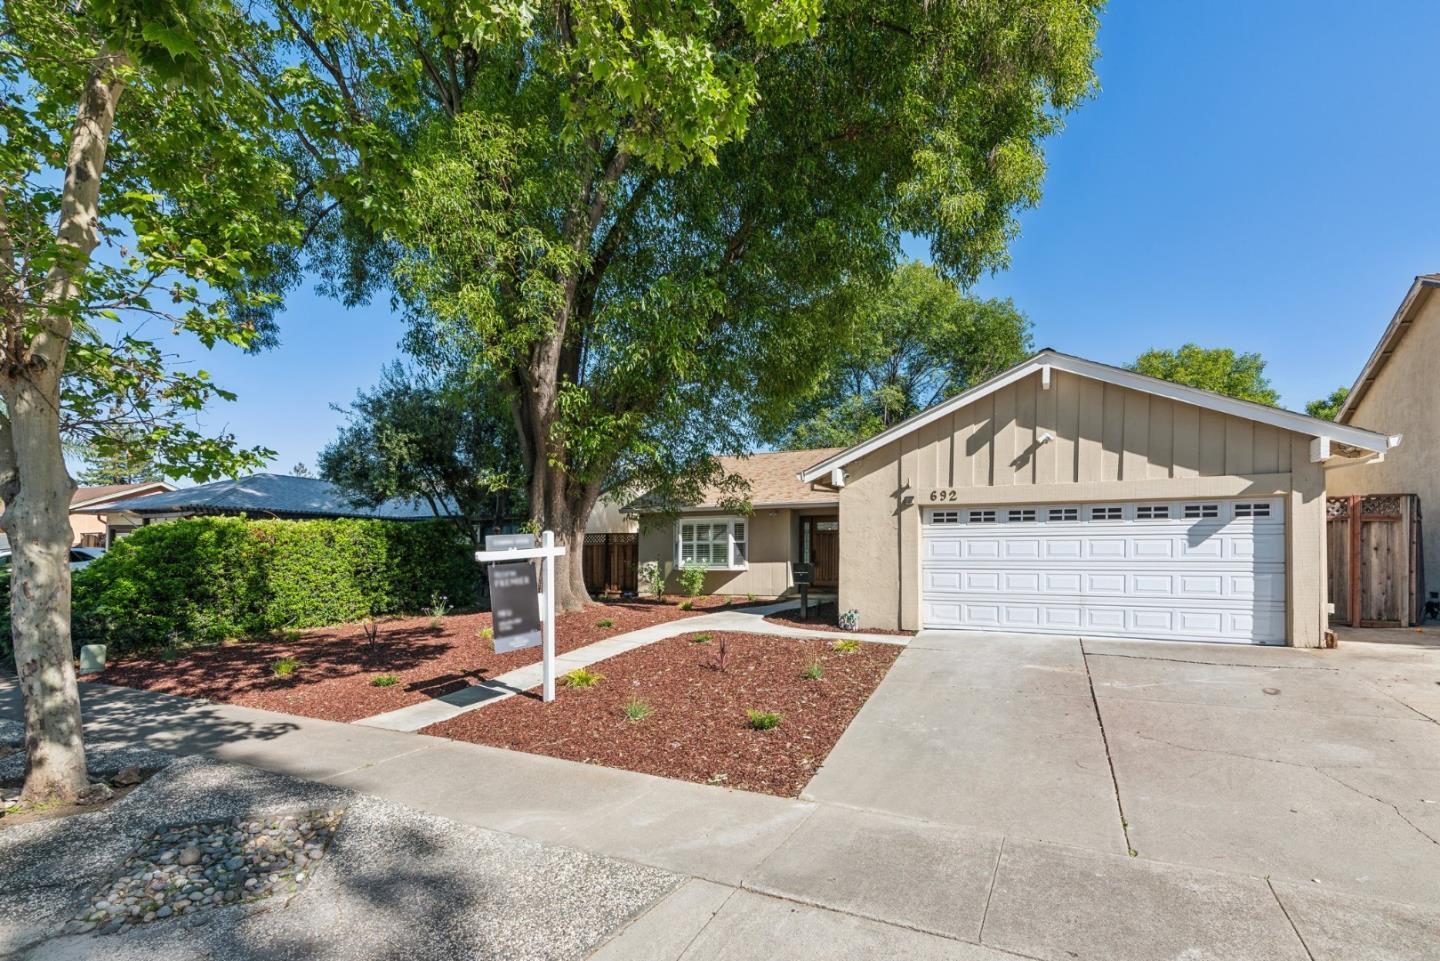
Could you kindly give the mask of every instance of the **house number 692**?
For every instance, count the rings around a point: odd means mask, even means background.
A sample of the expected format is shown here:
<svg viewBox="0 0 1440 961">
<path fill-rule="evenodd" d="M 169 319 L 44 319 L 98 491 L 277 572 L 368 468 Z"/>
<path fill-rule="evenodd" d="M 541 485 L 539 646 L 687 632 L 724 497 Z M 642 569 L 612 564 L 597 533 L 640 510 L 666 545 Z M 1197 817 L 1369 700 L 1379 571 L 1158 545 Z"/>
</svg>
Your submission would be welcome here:
<svg viewBox="0 0 1440 961">
<path fill-rule="evenodd" d="M 929 499 L 933 502 L 955 502 L 958 498 L 958 492 L 954 489 L 937 489 L 931 491 Z"/>
</svg>

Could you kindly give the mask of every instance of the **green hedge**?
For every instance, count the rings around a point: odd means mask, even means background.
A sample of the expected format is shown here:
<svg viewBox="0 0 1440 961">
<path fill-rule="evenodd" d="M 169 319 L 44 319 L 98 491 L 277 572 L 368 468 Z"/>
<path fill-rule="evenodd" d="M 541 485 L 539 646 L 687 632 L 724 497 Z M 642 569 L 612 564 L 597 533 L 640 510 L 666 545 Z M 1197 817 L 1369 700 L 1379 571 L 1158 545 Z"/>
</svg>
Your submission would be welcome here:
<svg viewBox="0 0 1440 961">
<path fill-rule="evenodd" d="M 225 517 L 202 517 L 144 526 L 115 544 L 103 557 L 75 575 L 73 586 L 73 632 L 76 644 L 101 642 L 118 651 L 255 636 L 279 628 L 311 628 L 377 615 L 421 612 L 436 593 L 448 596 L 451 606 L 473 602 L 481 577 L 469 543 L 455 525 L 443 522 L 402 522 L 371 520 L 257 521 Z"/>
</svg>

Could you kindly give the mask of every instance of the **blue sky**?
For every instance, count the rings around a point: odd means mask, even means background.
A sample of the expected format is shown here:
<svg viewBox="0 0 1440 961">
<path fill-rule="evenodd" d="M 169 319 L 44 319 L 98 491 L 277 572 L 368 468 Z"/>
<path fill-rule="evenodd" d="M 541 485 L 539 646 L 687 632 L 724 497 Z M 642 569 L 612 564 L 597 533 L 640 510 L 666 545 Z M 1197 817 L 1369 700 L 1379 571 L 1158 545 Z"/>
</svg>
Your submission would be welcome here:
<svg viewBox="0 0 1440 961">
<path fill-rule="evenodd" d="M 1042 206 L 1025 214 L 1010 270 L 980 282 L 979 294 L 1011 297 L 1034 321 L 1037 344 L 1117 364 L 1152 346 L 1174 347 L 1187 341 L 1261 352 L 1285 405 L 1295 407 L 1352 381 L 1415 274 L 1440 270 L 1440 126 L 1432 122 L 1440 78 L 1435 66 L 1434 37 L 1440 34 L 1440 3 L 1404 0 L 1373 4 L 1317 0 L 1185 3 L 1178 0 L 1113 0 L 1104 18 L 1100 39 L 1102 91 L 1069 119 L 1067 130 L 1048 146 L 1049 171 Z M 243 443 L 277 449 L 274 470 L 287 471 L 331 440 L 342 417 L 329 409 L 375 381 L 403 331 L 384 302 L 350 311 L 307 290 L 293 295 L 281 320 L 282 347 L 254 358 L 223 350 L 195 358 L 241 398 L 204 414 L 206 427 L 234 431 Z"/>
</svg>

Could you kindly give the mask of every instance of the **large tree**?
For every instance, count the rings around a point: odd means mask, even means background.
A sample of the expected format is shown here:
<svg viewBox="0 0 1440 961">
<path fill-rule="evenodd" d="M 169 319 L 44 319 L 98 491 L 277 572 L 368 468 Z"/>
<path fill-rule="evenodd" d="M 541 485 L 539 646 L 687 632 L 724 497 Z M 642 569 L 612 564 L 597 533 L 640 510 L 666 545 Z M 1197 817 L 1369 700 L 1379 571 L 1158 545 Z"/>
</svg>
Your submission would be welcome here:
<svg viewBox="0 0 1440 961">
<path fill-rule="evenodd" d="M 437 515 L 454 517 L 472 537 L 485 521 L 497 518 L 497 507 L 519 483 L 522 469 L 505 401 L 491 383 L 477 383 L 463 376 L 410 369 L 397 362 L 386 367 L 376 388 L 359 391 L 336 440 L 321 452 L 318 463 L 321 476 L 340 487 L 359 503 L 375 506 L 395 496 L 426 500 Z"/>
<path fill-rule="evenodd" d="M 1350 393 L 1350 387 L 1342 386 L 1337 388 L 1326 397 L 1308 402 L 1306 406 L 1306 412 L 1310 416 L 1332 421 L 1336 420 Z"/>
<path fill-rule="evenodd" d="M 907 261 L 878 288 L 865 286 L 850 297 L 858 316 L 848 326 L 851 336 L 826 370 L 813 395 L 801 401 L 778 431 L 771 431 L 764 439 L 788 448 L 850 446 L 1020 362 L 1032 351 L 1029 321 L 1008 300 L 972 298 L 930 266 Z"/>
<path fill-rule="evenodd" d="M 555 0 L 464 5 L 358 0 L 276 0 L 305 76 L 290 99 L 309 166 L 326 174 L 339 215 L 323 233 L 337 293 L 360 299 L 391 282 L 413 323 L 412 350 L 442 354 L 496 383 L 507 398 L 523 461 L 531 518 L 571 546 L 573 563 L 562 564 L 561 602 L 568 608 L 586 601 L 578 550 L 586 519 L 603 485 L 619 478 L 638 487 L 714 471 L 712 453 L 742 449 L 753 430 L 806 392 L 848 333 L 844 297 L 858 280 L 884 281 L 907 233 L 927 238 L 937 271 L 960 284 L 1005 263 L 1018 209 L 1038 202 L 1043 174 L 1042 143 L 1092 88 L 1099 0 L 691 0 L 662 4 L 615 0 Z"/>
<path fill-rule="evenodd" d="M 1229 348 L 1206 348 L 1189 342 L 1176 350 L 1154 349 L 1142 353 L 1129 368 L 1142 374 L 1270 406 L 1278 406 L 1279 396 L 1264 373 L 1266 363 L 1259 353 L 1241 353 Z"/>
<path fill-rule="evenodd" d="M 269 124 L 261 105 L 208 50 L 230 49 L 260 36 L 228 7 L 203 3 L 57 2 L 53 0 L 6 0 L 0 41 L 0 123 L 6 131 L 0 150 L 0 432 L 0 525 L 12 545 L 11 624 L 26 725 L 26 798 L 73 797 L 87 782 L 70 635 L 69 504 L 75 486 L 65 467 L 65 446 L 121 435 L 137 438 L 164 473 L 202 477 L 255 465 L 259 452 L 238 449 L 232 437 L 208 437 L 196 428 L 192 414 L 222 392 L 203 371 L 176 366 L 146 325 L 195 336 L 207 346 L 222 342 L 251 347 L 260 336 L 278 263 L 266 252 L 299 239 L 279 201 L 290 195 L 288 169 L 248 132 Z"/>
</svg>

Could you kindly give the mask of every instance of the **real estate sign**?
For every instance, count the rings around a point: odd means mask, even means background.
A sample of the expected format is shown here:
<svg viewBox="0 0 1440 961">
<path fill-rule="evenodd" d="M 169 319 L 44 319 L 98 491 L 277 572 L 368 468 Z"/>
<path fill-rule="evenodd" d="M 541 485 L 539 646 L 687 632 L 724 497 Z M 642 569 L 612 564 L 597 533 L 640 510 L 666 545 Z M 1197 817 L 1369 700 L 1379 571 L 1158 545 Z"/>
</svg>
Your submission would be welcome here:
<svg viewBox="0 0 1440 961">
<path fill-rule="evenodd" d="M 514 563 L 494 563 L 488 567 L 488 577 L 492 610 L 494 652 L 503 653 L 540 645 L 542 641 L 539 602 L 535 569 L 531 563 L 523 561 Z"/>
</svg>

